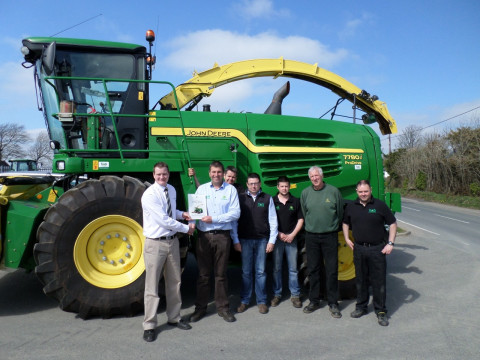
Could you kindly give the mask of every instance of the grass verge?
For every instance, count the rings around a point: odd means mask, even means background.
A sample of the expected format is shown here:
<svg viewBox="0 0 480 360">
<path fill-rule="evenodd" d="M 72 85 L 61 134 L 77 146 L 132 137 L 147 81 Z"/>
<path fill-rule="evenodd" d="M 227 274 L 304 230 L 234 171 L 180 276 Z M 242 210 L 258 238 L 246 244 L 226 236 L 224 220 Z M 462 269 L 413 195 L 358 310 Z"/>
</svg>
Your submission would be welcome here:
<svg viewBox="0 0 480 360">
<path fill-rule="evenodd" d="M 404 190 L 399 188 L 395 188 L 390 191 L 400 193 L 402 197 L 421 199 L 428 201 L 444 204 L 467 208 L 476 209 L 480 209 L 480 197 L 466 196 L 455 195 L 434 193 L 435 192 L 430 192 L 414 190 Z"/>
</svg>

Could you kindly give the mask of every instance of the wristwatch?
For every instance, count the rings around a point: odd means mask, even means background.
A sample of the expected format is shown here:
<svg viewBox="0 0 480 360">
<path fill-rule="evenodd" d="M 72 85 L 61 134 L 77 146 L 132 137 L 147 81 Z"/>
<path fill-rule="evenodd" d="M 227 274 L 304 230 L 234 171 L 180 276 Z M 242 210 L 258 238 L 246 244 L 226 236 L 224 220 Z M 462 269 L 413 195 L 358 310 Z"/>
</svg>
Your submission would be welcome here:
<svg viewBox="0 0 480 360">
<path fill-rule="evenodd" d="M 389 245 L 394 246 L 394 242 L 390 241 L 386 244 Z"/>
</svg>

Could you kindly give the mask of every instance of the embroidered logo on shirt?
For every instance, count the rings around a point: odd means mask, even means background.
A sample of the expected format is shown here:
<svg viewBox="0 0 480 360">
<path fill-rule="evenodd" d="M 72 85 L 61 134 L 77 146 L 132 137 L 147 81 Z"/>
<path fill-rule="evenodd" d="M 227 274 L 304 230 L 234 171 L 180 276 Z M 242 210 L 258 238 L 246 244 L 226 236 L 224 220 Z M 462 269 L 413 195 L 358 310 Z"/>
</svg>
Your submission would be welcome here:
<svg viewBox="0 0 480 360">
<path fill-rule="evenodd" d="M 330 203 L 331 201 L 327 198 L 325 201 L 326 203 Z"/>
<path fill-rule="evenodd" d="M 265 204 L 263 203 L 259 203 L 258 202 L 257 207 L 265 207 Z"/>
<path fill-rule="evenodd" d="M 292 211 L 294 210 L 294 207 L 291 205 L 290 204 L 289 210 Z"/>
<path fill-rule="evenodd" d="M 280 210 L 280 206 L 278 204 L 276 207 L 276 210 Z"/>
<path fill-rule="evenodd" d="M 222 197 L 222 200 L 227 200 L 227 198 L 224 194 Z"/>
<path fill-rule="evenodd" d="M 369 209 L 369 213 L 376 213 L 376 209 Z"/>
</svg>

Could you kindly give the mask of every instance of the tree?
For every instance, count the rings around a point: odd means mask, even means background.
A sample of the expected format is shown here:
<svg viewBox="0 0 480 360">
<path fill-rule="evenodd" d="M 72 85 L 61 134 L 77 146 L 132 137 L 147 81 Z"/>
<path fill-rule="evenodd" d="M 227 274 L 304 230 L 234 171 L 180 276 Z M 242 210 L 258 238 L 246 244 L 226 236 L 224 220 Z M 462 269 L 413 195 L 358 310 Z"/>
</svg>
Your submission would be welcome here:
<svg viewBox="0 0 480 360">
<path fill-rule="evenodd" d="M 35 140 L 35 141 L 28 151 L 28 157 L 33 160 L 35 160 L 38 164 L 42 163 L 42 167 L 50 167 L 53 156 L 53 151 L 50 147 L 50 140 L 48 135 L 45 130 L 40 132 Z"/>
<path fill-rule="evenodd" d="M 422 137 L 421 133 L 422 129 L 419 125 L 408 125 L 403 131 L 399 138 L 398 145 L 399 148 L 403 148 L 408 149 L 415 148 L 422 144 Z"/>
<path fill-rule="evenodd" d="M 22 149 L 31 139 L 25 130 L 23 125 L 8 123 L 6 124 L 0 124 L 0 160 L 9 160 L 12 158 L 24 157 L 26 152 Z"/>
</svg>

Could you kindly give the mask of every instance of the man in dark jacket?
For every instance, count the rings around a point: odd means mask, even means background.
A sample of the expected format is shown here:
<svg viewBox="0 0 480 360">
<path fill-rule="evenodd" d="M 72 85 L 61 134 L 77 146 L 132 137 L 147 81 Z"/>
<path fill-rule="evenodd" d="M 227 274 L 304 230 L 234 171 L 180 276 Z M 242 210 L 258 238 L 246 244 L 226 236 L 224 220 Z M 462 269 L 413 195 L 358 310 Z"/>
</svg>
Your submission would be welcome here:
<svg viewBox="0 0 480 360">
<path fill-rule="evenodd" d="M 255 274 L 255 291 L 258 308 L 260 313 L 264 314 L 268 313 L 266 287 L 266 274 L 265 270 L 266 254 L 273 251 L 278 232 L 277 216 L 273 201 L 271 196 L 261 191 L 261 183 L 259 175 L 255 173 L 250 173 L 247 178 L 247 186 L 248 190 L 239 194 L 239 198 L 241 213 L 238 223 L 237 229 L 237 233 L 233 232 L 232 235 L 235 250 L 241 251 L 242 257 L 242 282 L 241 303 L 237 310 L 240 313 L 244 312 L 248 307 L 252 293 L 253 285 L 253 278 Z"/>
</svg>

